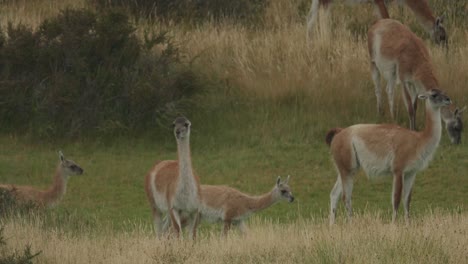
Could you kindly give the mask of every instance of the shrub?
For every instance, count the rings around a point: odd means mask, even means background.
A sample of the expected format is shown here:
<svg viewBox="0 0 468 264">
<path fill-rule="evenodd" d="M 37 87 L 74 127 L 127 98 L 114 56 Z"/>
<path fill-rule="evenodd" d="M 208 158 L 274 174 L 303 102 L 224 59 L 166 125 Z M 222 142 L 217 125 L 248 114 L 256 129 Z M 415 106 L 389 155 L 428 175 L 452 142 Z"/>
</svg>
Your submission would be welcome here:
<svg viewBox="0 0 468 264">
<path fill-rule="evenodd" d="M 0 217 L 2 217 L 10 214 L 10 213 L 16 206 L 16 201 L 12 195 L 10 191 L 2 188 L 0 188 Z"/>
<path fill-rule="evenodd" d="M 21 215 L 30 213 L 35 212 L 37 212 L 38 206 L 31 202 L 22 203 L 18 203 L 15 198 L 13 194 L 14 190 L 12 191 L 2 188 L 0 188 L 0 219 L 4 217 L 6 217 L 10 216 L 14 214 L 21 214 Z"/>
<path fill-rule="evenodd" d="M 15 251 L 11 254 L 8 254 L 4 246 L 6 246 L 6 243 L 4 238 L 3 235 L 4 228 L 2 226 L 0 229 L 0 264 L 33 264 L 32 260 L 40 254 L 41 254 L 41 252 L 33 253 L 31 251 L 31 247 L 28 245 L 24 248 L 22 253 Z"/>
<path fill-rule="evenodd" d="M 21 25 L 15 26 L 9 24 L 5 33 L 0 33 L 0 116 L 3 130 L 24 131 L 42 137 L 58 136 L 71 137 L 83 135 L 136 132 L 141 129 L 153 127 L 158 116 L 168 103 L 173 103 L 198 89 L 196 78 L 190 68 L 180 60 L 180 52 L 176 45 L 168 36 L 166 32 L 147 33 L 144 41 L 140 40 L 134 33 L 135 29 L 123 12 L 111 10 L 98 14 L 88 10 L 79 10 L 67 9 L 55 18 L 44 21 L 36 31 Z M 150 51 L 158 45 L 166 48 L 161 52 L 157 53 Z"/>
</svg>

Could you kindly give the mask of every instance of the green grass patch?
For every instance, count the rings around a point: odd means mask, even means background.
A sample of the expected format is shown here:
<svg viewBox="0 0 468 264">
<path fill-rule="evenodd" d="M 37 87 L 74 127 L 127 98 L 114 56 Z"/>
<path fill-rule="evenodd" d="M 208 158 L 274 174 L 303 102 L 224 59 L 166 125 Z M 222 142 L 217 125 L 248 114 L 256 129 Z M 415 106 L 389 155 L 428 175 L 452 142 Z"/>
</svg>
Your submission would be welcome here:
<svg viewBox="0 0 468 264">
<path fill-rule="evenodd" d="M 194 110 L 193 116 L 188 116 L 193 125 L 191 143 L 194 169 L 201 179 L 202 184 L 212 184 L 229 185 L 249 194 L 261 194 L 270 190 L 274 185 L 276 177 L 291 175 L 290 184 L 296 199 L 292 204 L 280 203 L 259 213 L 259 217 L 271 219 L 284 223 L 303 217 L 326 218 L 329 210 L 329 194 L 336 179 L 336 173 L 330 157 L 328 148 L 324 142 L 324 135 L 327 129 L 345 120 L 327 118 L 326 114 L 318 116 L 311 114 L 309 105 L 305 103 L 289 104 L 245 103 L 238 105 L 223 103 L 226 107 L 213 106 Z M 151 222 L 150 212 L 143 188 L 144 177 L 156 160 L 176 158 L 175 140 L 168 123 L 168 127 L 154 133 L 154 138 L 150 136 L 132 139 L 119 139 L 112 142 L 33 142 L 20 138 L 5 136 L 0 137 L 0 182 L 30 185 L 45 189 L 51 182 L 54 170 L 58 162 L 57 150 L 62 150 L 66 155 L 84 168 L 84 174 L 70 178 L 65 197 L 58 207 L 49 211 L 55 224 L 93 228 L 94 224 L 105 222 L 117 230 L 127 229 L 130 223 L 139 223 L 149 227 Z M 457 212 L 464 211 L 467 206 L 466 196 L 468 180 L 465 176 L 468 166 L 466 158 L 468 151 L 467 145 L 456 146 L 450 145 L 445 135 L 430 167 L 417 175 L 412 202 L 412 212 L 417 215 L 430 209 L 442 209 Z M 377 211 L 390 221 L 391 217 L 391 176 L 369 180 L 361 172 L 356 176 L 353 194 L 353 206 L 357 215 L 366 211 Z M 344 208 L 341 203 L 337 221 L 344 221 Z"/>
</svg>

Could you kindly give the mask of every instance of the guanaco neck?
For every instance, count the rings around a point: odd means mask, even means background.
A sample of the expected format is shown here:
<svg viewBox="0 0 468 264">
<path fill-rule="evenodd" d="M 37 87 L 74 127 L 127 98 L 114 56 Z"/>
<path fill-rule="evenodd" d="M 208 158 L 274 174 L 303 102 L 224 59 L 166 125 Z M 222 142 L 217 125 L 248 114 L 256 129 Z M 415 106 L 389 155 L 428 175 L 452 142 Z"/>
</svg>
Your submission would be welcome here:
<svg viewBox="0 0 468 264">
<path fill-rule="evenodd" d="M 53 206 L 61 200 L 66 191 L 66 185 L 68 180 L 68 176 L 64 175 L 63 174 L 62 168 L 60 164 L 59 164 L 57 168 L 55 173 L 54 180 L 50 188 L 45 191 L 44 192 L 44 201 L 43 201 L 46 206 Z"/>
<path fill-rule="evenodd" d="M 425 52 L 420 56 L 424 56 L 424 63 L 421 63 L 417 69 L 413 74 L 414 78 L 419 86 L 418 90 L 421 92 L 429 91 L 433 89 L 439 89 L 439 83 L 430 60 L 429 55 L 429 54 Z"/>
<path fill-rule="evenodd" d="M 432 36 L 435 23 L 436 20 L 428 4 L 427 0 L 406 0 L 406 3 L 408 6 L 413 12 L 417 18 L 419 22 L 425 29 Z"/>
<path fill-rule="evenodd" d="M 249 209 L 253 212 L 257 212 L 267 208 L 274 204 L 279 200 L 275 199 L 273 194 L 273 190 L 269 192 L 260 196 L 249 197 L 248 200 L 248 205 Z"/>
<path fill-rule="evenodd" d="M 426 102 L 426 116 L 425 118 L 426 122 L 424 130 L 422 131 L 423 139 L 425 139 L 425 143 L 427 147 L 425 151 L 432 152 L 437 147 L 441 137 L 442 129 L 441 118 L 440 107 L 435 108 L 428 102 Z"/>
<path fill-rule="evenodd" d="M 179 176 L 180 180 L 185 187 L 186 185 L 187 184 L 193 184 L 196 186 L 198 186 L 198 182 L 197 184 L 195 177 L 193 173 L 191 157 L 189 141 L 189 140 L 188 136 L 187 138 L 181 140 L 177 140 L 178 155 L 179 169 Z M 198 191 L 198 187 L 197 188 L 197 193 L 199 193 Z"/>
</svg>

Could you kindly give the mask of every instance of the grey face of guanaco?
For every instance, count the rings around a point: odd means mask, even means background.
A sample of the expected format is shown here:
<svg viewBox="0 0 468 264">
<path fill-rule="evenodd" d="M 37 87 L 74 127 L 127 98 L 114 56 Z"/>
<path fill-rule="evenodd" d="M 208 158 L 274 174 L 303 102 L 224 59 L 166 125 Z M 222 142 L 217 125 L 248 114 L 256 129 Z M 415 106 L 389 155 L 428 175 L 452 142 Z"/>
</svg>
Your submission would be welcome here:
<svg viewBox="0 0 468 264">
<path fill-rule="evenodd" d="M 445 28 L 442 24 L 444 18 L 442 15 L 441 17 L 437 17 L 436 20 L 435 25 L 434 23 L 433 36 L 434 42 L 439 45 L 441 45 L 447 48 L 448 48 L 448 39 L 447 34 Z"/>
<path fill-rule="evenodd" d="M 461 142 L 461 136 L 463 131 L 462 112 L 463 112 L 465 108 L 461 110 L 457 108 L 453 113 L 453 118 L 449 119 L 451 120 L 446 123 L 446 129 L 448 133 L 450 140 L 452 144 L 460 144 Z"/>
<path fill-rule="evenodd" d="M 83 174 L 84 170 L 77 164 L 74 161 L 65 159 L 65 158 L 62 152 L 60 150 L 59 154 L 61 163 L 61 167 L 64 175 L 69 176 L 75 175 L 79 175 Z"/>
<path fill-rule="evenodd" d="M 425 93 L 418 96 L 421 99 L 427 99 L 432 106 L 435 107 L 441 108 L 441 107 L 450 105 L 452 103 L 450 98 L 441 91 L 436 89 L 433 89 Z"/>
<path fill-rule="evenodd" d="M 287 180 L 283 182 L 281 182 L 281 178 L 279 176 L 276 183 L 276 187 L 281 196 L 281 198 L 290 201 L 288 202 L 293 202 L 295 198 L 294 197 L 288 184 L 289 179 L 290 177 L 288 176 Z"/>
<path fill-rule="evenodd" d="M 173 123 L 174 133 L 175 136 L 177 140 L 181 140 L 190 136 L 190 128 L 191 124 L 189 120 L 184 117 L 177 117 Z"/>
</svg>

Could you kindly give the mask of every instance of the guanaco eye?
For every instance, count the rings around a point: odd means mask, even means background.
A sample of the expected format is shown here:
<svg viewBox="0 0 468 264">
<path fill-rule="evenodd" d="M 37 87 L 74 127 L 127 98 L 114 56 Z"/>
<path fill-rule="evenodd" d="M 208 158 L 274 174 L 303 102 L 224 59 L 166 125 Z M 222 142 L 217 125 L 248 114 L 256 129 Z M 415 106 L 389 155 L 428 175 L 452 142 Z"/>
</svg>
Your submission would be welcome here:
<svg viewBox="0 0 468 264">
<path fill-rule="evenodd" d="M 78 167 L 75 165 L 71 165 L 70 168 L 72 169 L 76 169 Z"/>
<path fill-rule="evenodd" d="M 288 192 L 285 190 L 281 190 L 281 194 L 286 194 Z"/>
<path fill-rule="evenodd" d="M 185 123 L 184 126 L 187 127 L 189 126 L 189 123 Z"/>
</svg>

